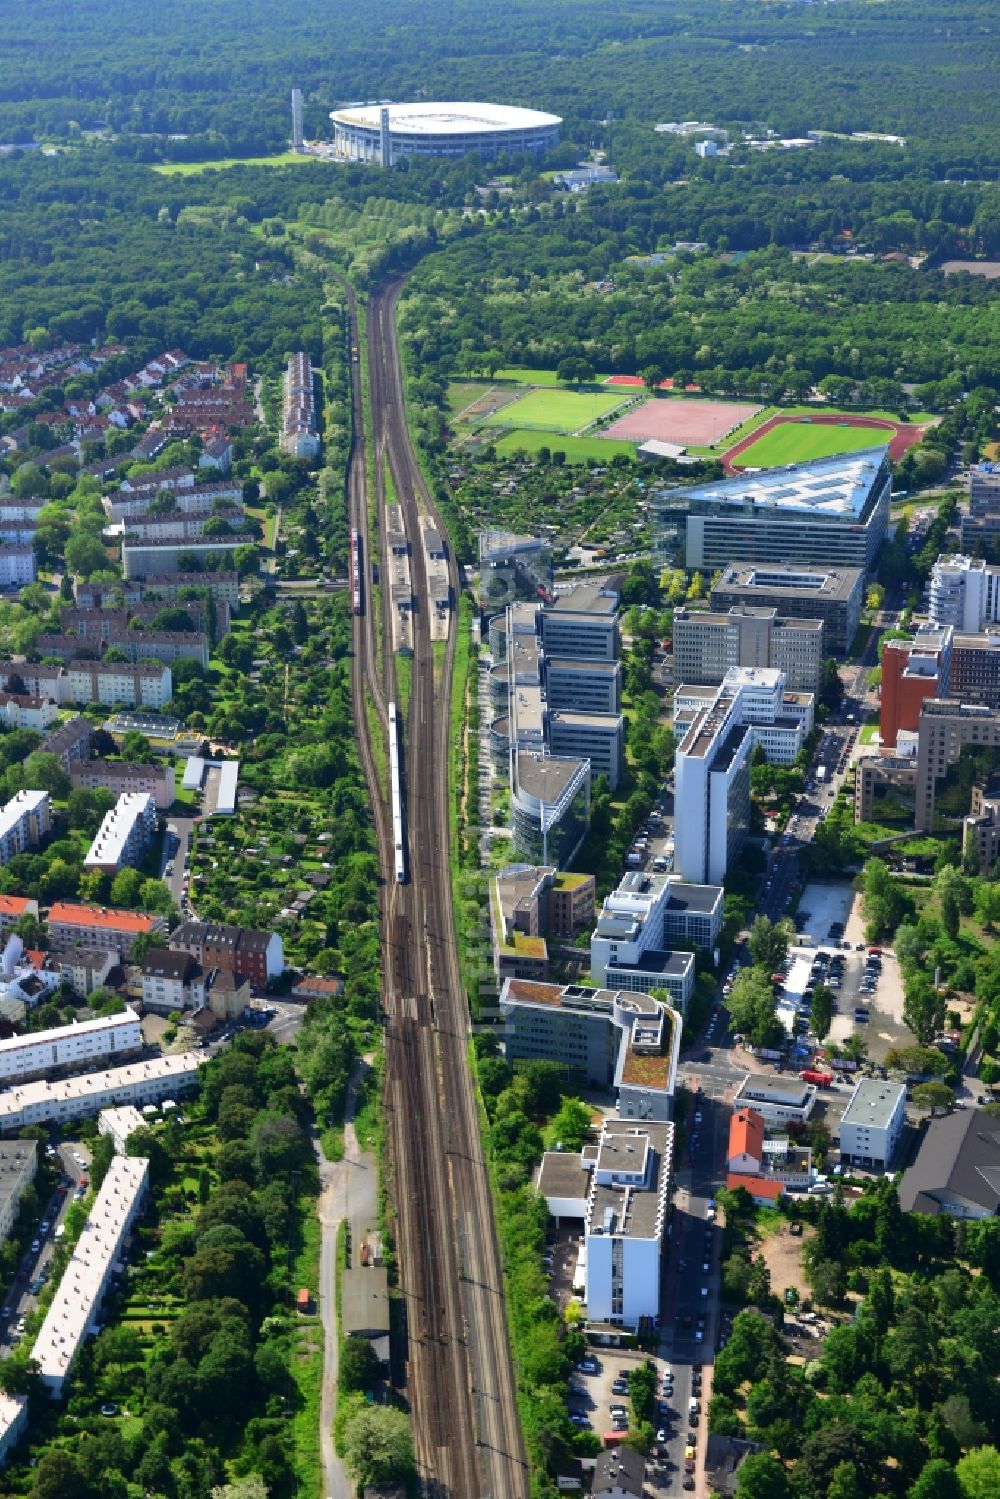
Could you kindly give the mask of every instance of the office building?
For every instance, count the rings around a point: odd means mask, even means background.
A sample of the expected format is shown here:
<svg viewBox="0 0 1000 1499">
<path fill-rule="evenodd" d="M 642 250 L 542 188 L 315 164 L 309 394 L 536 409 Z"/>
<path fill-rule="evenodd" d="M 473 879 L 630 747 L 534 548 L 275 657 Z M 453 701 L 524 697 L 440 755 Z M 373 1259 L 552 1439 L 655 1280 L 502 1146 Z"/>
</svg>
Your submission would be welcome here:
<svg viewBox="0 0 1000 1499">
<path fill-rule="evenodd" d="M 61 901 L 53 904 L 48 913 L 47 926 L 51 945 L 66 949 L 84 948 L 94 950 L 115 949 L 123 959 L 127 959 L 137 938 L 153 936 L 167 931 L 167 921 L 161 916 Z"/>
<path fill-rule="evenodd" d="M 1000 544 L 1000 464 L 985 462 L 971 468 L 968 476 L 969 494 L 969 512 L 960 517 L 960 538 L 963 551 L 996 558 Z"/>
<path fill-rule="evenodd" d="M 622 715 L 564 711 L 554 712 L 550 710 L 546 715 L 549 748 L 552 755 L 566 759 L 574 758 L 589 761 L 592 777 L 603 774 L 612 790 L 618 787 L 623 769 L 625 753 L 624 738 L 624 720 Z"/>
<path fill-rule="evenodd" d="M 817 1095 L 817 1086 L 787 1075 L 746 1074 L 734 1098 L 734 1108 L 738 1110 L 749 1107 L 763 1118 L 766 1123 L 782 1125 L 806 1122 L 814 1107 Z"/>
<path fill-rule="evenodd" d="M 622 695 L 622 666 L 620 661 L 575 660 L 567 658 L 544 657 L 543 666 L 545 694 L 548 709 L 553 712 L 574 712 L 614 715 L 620 714 Z"/>
<path fill-rule="evenodd" d="M 993 710 L 1000 710 L 1000 627 L 994 625 L 974 634 L 956 632 L 953 637 L 949 676 L 946 690 L 939 695 L 950 697 L 962 702 L 984 705 Z"/>
<path fill-rule="evenodd" d="M 552 578 L 551 548 L 543 538 L 515 534 L 491 529 L 479 535 L 479 580 L 480 600 L 484 608 L 500 608 L 519 598 L 551 598 Z"/>
<path fill-rule="evenodd" d="M 117 1156 L 111 1162 L 83 1230 L 58 1286 L 30 1355 L 38 1366 L 39 1378 L 55 1400 L 64 1393 L 64 1386 L 83 1341 L 92 1328 L 132 1225 L 141 1210 L 149 1173 L 149 1160 Z"/>
<path fill-rule="evenodd" d="M 138 1014 L 128 1006 L 116 1014 L 0 1040 L 0 1084 L 9 1086 L 15 1081 L 72 1069 L 108 1059 L 118 1059 L 139 1051 L 144 1043 Z"/>
<path fill-rule="evenodd" d="M 1000 714 L 983 705 L 963 703 L 955 699 L 925 700 L 919 718 L 914 828 L 918 831 L 933 831 L 937 825 L 936 804 L 940 790 L 945 792 L 947 804 L 942 812 L 943 826 L 956 827 L 968 811 L 968 806 L 958 806 L 956 798 L 961 796 L 960 778 L 955 772 L 964 753 L 975 762 L 989 769 L 994 768 L 1000 743 Z"/>
<path fill-rule="evenodd" d="M 514 854 L 520 860 L 562 868 L 569 864 L 586 835 L 590 819 L 591 774 L 589 761 L 559 758 L 537 752 L 519 750 L 512 754 L 511 806 Z"/>
<path fill-rule="evenodd" d="M 720 930 L 722 907 L 721 887 L 687 885 L 668 876 L 637 871 L 626 874 L 615 891 L 606 896 L 591 939 L 591 979 L 606 988 L 644 990 L 665 988 L 673 1005 L 683 1012 L 693 991 L 695 968 L 692 952 L 671 949 L 671 940 L 714 948 Z"/>
<path fill-rule="evenodd" d="M 920 709 L 924 699 L 948 696 L 953 652 L 953 627 L 920 626 L 912 640 L 890 640 L 885 642 L 882 653 L 882 676 L 880 700 L 880 740 L 885 749 L 895 748 L 899 731 L 915 732 L 918 728 Z"/>
<path fill-rule="evenodd" d="M 593 876 L 528 865 L 510 865 L 494 877 L 490 885 L 490 908 L 495 973 L 500 981 L 507 977 L 546 978 L 548 964 L 547 936 L 558 936 L 570 939 L 593 921 L 595 881 Z"/>
<path fill-rule="evenodd" d="M 70 779 L 73 787 L 91 790 L 104 789 L 119 795 L 130 793 L 151 795 L 157 808 L 164 811 L 172 805 L 176 797 L 174 765 L 167 763 L 132 763 L 101 760 L 81 759 L 70 768 Z"/>
<path fill-rule="evenodd" d="M 985 561 L 961 555 L 939 556 L 933 568 L 929 586 L 929 620 L 938 627 L 950 626 L 957 631 L 976 633 L 1000 619 L 1000 567 L 989 566 Z"/>
<path fill-rule="evenodd" d="M 37 1141 L 3 1141 L 0 1145 L 0 1244 L 6 1241 L 16 1224 L 21 1198 L 26 1188 L 33 1182 L 37 1168 Z"/>
<path fill-rule="evenodd" d="M 681 516 L 685 525 L 685 567 L 709 572 L 728 566 L 734 556 L 762 564 L 791 563 L 873 570 L 888 527 L 892 474 L 886 446 L 799 464 L 742 474 L 695 487 L 662 490 L 654 498 L 654 513 L 662 529 L 674 526 Z"/>
<path fill-rule="evenodd" d="M 963 823 L 963 856 L 974 859 L 975 867 L 981 875 L 988 876 L 994 873 L 1000 853 L 1000 782 L 996 776 L 988 776 L 985 781 L 972 786 L 970 811 Z"/>
<path fill-rule="evenodd" d="M 673 676 L 676 683 L 718 685 L 732 667 L 769 667 L 783 671 L 790 689 L 818 693 L 823 659 L 824 624 L 820 619 L 800 619 L 779 617 L 775 609 L 738 605 L 723 613 L 676 609 L 673 618 Z"/>
<path fill-rule="evenodd" d="M 116 1154 L 123 1155 L 127 1154 L 127 1144 L 129 1137 L 145 1127 L 145 1121 L 142 1115 L 134 1105 L 129 1104 L 116 1107 L 102 1109 L 98 1116 L 98 1134 L 111 1136 Z"/>
<path fill-rule="evenodd" d="M 914 1161 L 904 1173 L 899 1185 L 899 1201 L 903 1211 L 932 1215 L 946 1214 L 955 1219 L 994 1219 L 1000 1212 L 1000 1121 L 982 1110 L 967 1108 L 930 1120 Z"/>
<path fill-rule="evenodd" d="M 856 766 L 854 812 L 855 822 L 869 822 L 887 826 L 898 825 L 900 829 L 912 827 L 915 808 L 915 795 L 917 776 L 917 761 L 915 755 L 874 754 L 860 756 Z"/>
<path fill-rule="evenodd" d="M 581 583 L 573 586 L 568 592 L 556 596 L 551 605 L 538 610 L 538 627 L 542 649 L 547 657 L 562 657 L 580 660 L 616 661 L 620 653 L 620 640 L 617 617 L 618 593 L 601 584 Z"/>
<path fill-rule="evenodd" d="M 712 610 L 725 611 L 737 607 L 773 608 L 781 618 L 800 620 L 822 619 L 824 627 L 824 654 L 845 654 L 849 652 L 859 626 L 864 595 L 864 572 L 862 568 L 820 565 L 809 567 L 798 561 L 781 564 L 755 565 L 752 561 L 725 561 L 721 574 L 709 593 Z"/>
<path fill-rule="evenodd" d="M 890 1168 L 896 1155 L 905 1122 L 905 1084 L 889 1082 L 874 1078 L 860 1078 L 841 1119 L 840 1132 L 840 1153 L 843 1162 L 868 1169 L 884 1171 Z"/>
<path fill-rule="evenodd" d="M 85 870 L 116 874 L 123 866 L 140 867 L 156 833 L 157 818 L 153 796 L 144 792 L 126 792 L 119 796 L 116 806 L 106 814 L 84 860 Z"/>
<path fill-rule="evenodd" d="M 84 1073 L 56 1080 L 48 1079 L 19 1083 L 0 1093 L 0 1134 L 11 1135 L 29 1125 L 53 1123 L 57 1125 L 95 1115 L 103 1108 L 131 1103 L 140 1108 L 173 1097 L 195 1085 L 202 1058 L 197 1051 L 165 1055 L 97 1072 Z"/>
<path fill-rule="evenodd" d="M 607 1324 L 635 1329 L 645 1322 L 652 1323 L 659 1313 L 661 1255 L 669 1205 L 669 1192 L 674 1166 L 674 1126 L 668 1122 L 635 1124 L 620 1120 L 605 1120 L 594 1165 L 584 1225 L 586 1257 L 586 1301 L 589 1326 Z"/>
<path fill-rule="evenodd" d="M 623 1118 L 670 1119 L 681 1035 L 681 1017 L 674 1009 L 645 993 L 595 989 L 582 985 L 561 985 L 518 979 L 506 979 L 500 993 L 500 1007 L 505 1019 L 505 1051 L 509 1060 L 540 1058 L 558 1062 L 598 1087 L 613 1087 L 617 1094 L 617 1110 Z"/>
<path fill-rule="evenodd" d="M 51 800 L 48 792 L 37 790 L 20 790 L 0 810 L 0 865 L 7 865 L 16 856 L 38 845 L 51 830 Z"/>
<path fill-rule="evenodd" d="M 792 764 L 812 727 L 812 695 L 787 693 L 782 673 L 771 669 L 736 668 L 730 671 L 709 702 L 699 701 L 701 689 L 688 696 L 683 686 L 675 693 L 675 714 L 680 737 L 675 760 L 675 867 L 684 880 L 697 884 L 721 884 L 749 829 L 751 755 L 758 743 L 771 763 Z"/>
</svg>

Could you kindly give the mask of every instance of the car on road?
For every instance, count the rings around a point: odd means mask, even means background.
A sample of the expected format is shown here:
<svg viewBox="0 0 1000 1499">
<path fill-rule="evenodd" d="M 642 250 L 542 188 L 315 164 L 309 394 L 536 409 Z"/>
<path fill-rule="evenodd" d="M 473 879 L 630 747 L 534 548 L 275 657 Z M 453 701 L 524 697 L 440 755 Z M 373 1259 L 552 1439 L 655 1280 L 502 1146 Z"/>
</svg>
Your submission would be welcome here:
<svg viewBox="0 0 1000 1499">
<path fill-rule="evenodd" d="M 663 1427 L 659 1427 L 656 1438 L 658 1442 L 663 1443 L 667 1441 L 667 1430 Z"/>
<path fill-rule="evenodd" d="M 569 1417 L 572 1424 L 579 1427 L 589 1427 L 590 1421 L 586 1415 L 580 1412 L 570 1412 Z M 102 1409 L 102 1414 L 106 1413 Z"/>
<path fill-rule="evenodd" d="M 31 1241 L 31 1252 L 36 1255 L 41 1249 L 40 1239 L 36 1238 Z"/>
</svg>

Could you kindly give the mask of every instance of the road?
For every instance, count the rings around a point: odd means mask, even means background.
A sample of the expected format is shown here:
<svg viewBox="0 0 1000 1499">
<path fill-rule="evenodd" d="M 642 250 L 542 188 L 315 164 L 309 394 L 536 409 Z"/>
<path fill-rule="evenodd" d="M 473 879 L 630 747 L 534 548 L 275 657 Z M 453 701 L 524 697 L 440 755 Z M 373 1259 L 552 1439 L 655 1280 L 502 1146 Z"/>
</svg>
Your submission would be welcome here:
<svg viewBox="0 0 1000 1499">
<path fill-rule="evenodd" d="M 322 1230 L 319 1275 L 319 1307 L 324 1336 L 324 1360 L 320 1413 L 321 1453 L 325 1476 L 327 1499 L 354 1499 L 354 1486 L 334 1448 L 333 1432 L 338 1370 L 338 1345 L 336 1315 L 336 1247 L 340 1225 L 346 1218 L 351 1224 L 353 1243 L 358 1243 L 366 1229 L 377 1222 L 377 1172 L 374 1154 L 360 1151 L 353 1122 L 357 1089 L 368 1064 L 359 1058 L 352 1071 L 345 1104 L 344 1155 L 341 1161 L 331 1162 L 325 1157 L 318 1135 L 314 1140 L 321 1182 L 318 1212 Z"/>
<path fill-rule="evenodd" d="M 518 1421 L 492 1201 L 467 1057 L 468 1013 L 458 965 L 451 897 L 447 776 L 451 674 L 457 632 L 452 624 L 443 662 L 436 663 L 430 640 L 430 612 L 418 515 L 430 514 L 444 533 L 418 467 L 407 428 L 395 322 L 401 279 L 376 291 L 367 308 L 367 336 L 374 453 L 388 462 L 409 542 L 415 607 L 412 682 L 402 758 L 410 879 L 389 885 L 384 904 L 386 1024 L 386 1108 L 400 1269 L 407 1324 L 407 1380 L 418 1466 L 425 1492 L 438 1496 L 526 1496 L 529 1486 Z M 458 599 L 458 577 L 453 558 L 449 560 L 453 597 Z M 392 638 L 388 618 L 382 639 Z"/>
<path fill-rule="evenodd" d="M 37 1252 L 27 1251 L 20 1263 L 13 1283 L 6 1288 L 3 1303 L 7 1315 L 0 1314 L 0 1357 L 8 1355 L 20 1340 L 15 1331 L 18 1318 L 26 1316 L 37 1309 L 38 1299 L 31 1289 L 38 1276 L 46 1273 L 53 1253 L 56 1229 L 62 1224 L 69 1207 L 75 1199 L 74 1192 L 82 1176 L 88 1173 L 90 1151 L 86 1145 L 71 1140 L 62 1143 L 57 1147 L 58 1162 L 66 1189 L 63 1193 L 58 1192 L 40 1207 L 36 1232 L 41 1246 Z M 49 1232 L 42 1235 L 41 1221 L 49 1221 Z M 74 1160 L 74 1153 L 80 1155 L 86 1164 L 81 1165 Z M 39 1145 L 40 1154 L 45 1147 Z"/>
<path fill-rule="evenodd" d="M 163 844 L 163 866 L 161 876 L 167 884 L 172 898 L 179 910 L 184 911 L 187 898 L 184 886 L 194 829 L 199 821 L 198 817 L 171 816 L 168 820 L 167 829 Z M 169 874 L 165 873 L 169 866 L 173 871 Z"/>
</svg>

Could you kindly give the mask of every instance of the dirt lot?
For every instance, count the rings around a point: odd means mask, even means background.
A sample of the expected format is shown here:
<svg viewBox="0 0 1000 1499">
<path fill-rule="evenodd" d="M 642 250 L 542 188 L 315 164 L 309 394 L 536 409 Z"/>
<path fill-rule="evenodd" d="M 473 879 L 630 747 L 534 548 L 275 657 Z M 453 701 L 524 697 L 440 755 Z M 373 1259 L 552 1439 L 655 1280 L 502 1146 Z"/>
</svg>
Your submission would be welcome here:
<svg viewBox="0 0 1000 1499">
<path fill-rule="evenodd" d="M 802 1299 L 809 1297 L 811 1293 L 801 1267 L 802 1246 L 814 1235 L 815 1230 L 806 1224 L 801 1238 L 792 1236 L 784 1224 L 776 1233 L 770 1234 L 760 1242 L 756 1252 L 763 1257 L 768 1267 L 773 1292 L 781 1297 L 788 1287 L 794 1287 Z"/>
</svg>

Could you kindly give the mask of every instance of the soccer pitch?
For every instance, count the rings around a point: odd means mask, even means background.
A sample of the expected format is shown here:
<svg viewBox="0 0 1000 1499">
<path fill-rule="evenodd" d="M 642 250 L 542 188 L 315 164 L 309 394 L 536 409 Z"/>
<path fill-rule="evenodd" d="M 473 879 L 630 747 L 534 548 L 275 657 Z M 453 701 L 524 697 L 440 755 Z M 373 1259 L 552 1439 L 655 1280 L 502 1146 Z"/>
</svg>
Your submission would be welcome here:
<svg viewBox="0 0 1000 1499">
<path fill-rule="evenodd" d="M 541 389 L 531 391 L 490 418 L 490 423 L 508 427 L 564 433 L 574 433 L 613 411 L 627 398 L 618 393 L 605 394 L 574 392 L 561 389 Z"/>
<path fill-rule="evenodd" d="M 894 434 L 891 428 L 879 429 L 848 424 L 812 424 L 798 420 L 778 424 L 741 452 L 735 462 L 742 468 L 766 468 L 794 464 L 880 446 L 889 442 Z"/>
<path fill-rule="evenodd" d="M 507 432 L 494 443 L 498 454 L 509 455 L 521 450 L 535 456 L 543 446 L 553 452 L 562 451 L 568 464 L 584 463 L 592 459 L 605 464 L 617 454 L 623 453 L 634 459 L 635 445 L 629 442 L 592 437 L 565 436 L 544 431 L 519 429 Z"/>
</svg>

